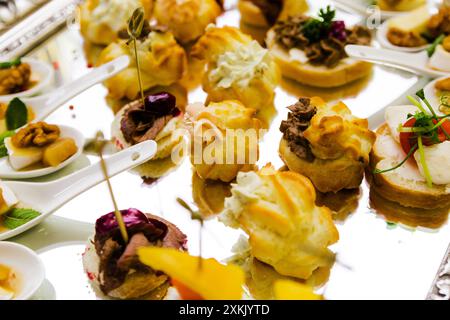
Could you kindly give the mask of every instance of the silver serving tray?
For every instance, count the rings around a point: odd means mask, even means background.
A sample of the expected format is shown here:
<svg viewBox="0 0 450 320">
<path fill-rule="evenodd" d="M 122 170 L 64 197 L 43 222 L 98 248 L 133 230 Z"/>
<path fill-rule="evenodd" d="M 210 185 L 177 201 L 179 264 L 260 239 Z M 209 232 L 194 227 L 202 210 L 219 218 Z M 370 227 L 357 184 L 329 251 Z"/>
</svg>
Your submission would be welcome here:
<svg viewBox="0 0 450 320">
<path fill-rule="evenodd" d="M 332 269 L 329 279 L 318 291 L 325 294 L 326 299 L 425 299 L 438 270 L 450 240 L 450 227 L 448 223 L 437 230 L 413 229 L 400 224 L 392 225 L 370 208 L 368 184 L 363 181 L 357 207 L 351 214 L 336 220 L 340 234 L 340 241 L 331 248 L 337 253 L 338 261 Z M 39 299 L 98 299 L 89 285 L 80 260 L 87 240 L 94 231 L 93 225 L 97 218 L 113 209 L 106 186 L 101 184 L 73 200 L 40 225 L 11 240 L 24 244 L 37 251 L 45 264 L 47 275 L 46 281 L 34 298 Z M 382 123 L 382 109 L 389 104 L 405 103 L 404 96 L 424 86 L 428 80 L 406 72 L 376 65 L 371 78 L 338 90 L 321 90 L 305 87 L 284 79 L 276 92 L 276 105 L 278 112 L 260 146 L 261 152 L 260 166 L 270 162 L 277 168 L 284 166 L 277 152 L 281 134 L 278 129 L 280 122 L 287 117 L 286 107 L 295 102 L 301 95 L 319 95 L 331 101 L 342 99 L 358 117 L 368 117 L 373 130 Z M 113 178 L 112 182 L 120 209 L 134 207 L 146 212 L 160 215 L 174 223 L 188 235 L 190 253 L 198 255 L 199 226 L 175 201 L 176 197 L 181 197 L 192 204 L 192 169 L 188 159 L 178 169 L 152 185 L 145 185 L 140 177 L 128 172 Z M 0 51 L 9 54 L 28 51 L 30 44 L 33 48 L 29 55 L 51 62 L 56 62 L 59 67 L 57 75 L 59 83 L 65 83 L 81 76 L 88 70 L 83 48 L 83 41 L 76 26 L 70 23 L 61 30 L 41 44 L 35 47 L 33 41 L 11 42 L 17 44 L 9 51 L 0 40 Z M 97 85 L 63 106 L 49 118 L 49 122 L 74 126 L 82 130 L 86 137 L 93 137 L 97 130 L 102 130 L 108 136 L 113 118 L 113 113 L 105 101 L 106 89 L 101 85 Z M 232 247 L 242 233 L 228 228 L 213 218 L 206 222 L 203 231 L 203 256 L 224 259 L 230 256 Z M 239 14 L 235 7 L 236 0 L 228 0 L 228 10 L 218 20 L 219 25 L 240 26 Z M 73 15 L 66 7 L 45 13 L 53 22 L 59 16 L 59 23 L 52 22 L 55 29 Z M 200 87 L 189 92 L 189 102 L 204 101 L 206 96 Z M 339 14 L 347 21 L 358 22 L 363 18 L 340 10 Z M 312 6 L 313 12 L 329 2 L 316 0 Z M 45 21 L 40 23 L 33 32 L 41 34 L 38 29 L 44 29 Z M 77 1 L 66 1 L 69 6 Z"/>
</svg>

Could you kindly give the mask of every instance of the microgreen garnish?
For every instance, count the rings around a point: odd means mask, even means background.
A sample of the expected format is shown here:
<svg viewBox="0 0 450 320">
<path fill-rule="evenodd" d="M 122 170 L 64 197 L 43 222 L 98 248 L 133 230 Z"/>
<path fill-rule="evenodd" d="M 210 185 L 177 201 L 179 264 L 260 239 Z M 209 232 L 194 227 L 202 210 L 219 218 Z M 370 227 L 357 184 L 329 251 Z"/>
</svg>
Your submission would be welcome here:
<svg viewBox="0 0 450 320">
<path fill-rule="evenodd" d="M 322 38 L 324 34 L 327 34 L 330 28 L 335 17 L 336 11 L 332 10 L 329 5 L 325 10 L 321 8 L 318 14 L 319 18 L 310 18 L 303 26 L 302 30 L 305 36 L 312 42 L 317 42 Z"/>
<path fill-rule="evenodd" d="M 107 168 L 106 163 L 103 157 L 103 150 L 105 146 L 106 142 L 103 133 L 99 131 L 96 135 L 95 142 L 95 147 L 98 154 L 100 158 L 100 165 L 105 178 L 114 208 L 115 216 L 123 239 L 125 243 L 128 243 L 129 239 L 127 230 L 123 218 L 122 214 L 118 208 L 110 180 Z"/>
<path fill-rule="evenodd" d="M 145 20 L 145 15 L 143 7 L 136 9 L 133 13 L 128 23 L 127 31 L 129 36 L 129 41 L 126 43 L 128 44 L 132 42 L 134 50 L 135 55 L 135 59 L 137 70 L 138 79 L 140 90 L 142 104 L 145 104 L 145 99 L 143 87 L 142 83 L 142 79 L 140 67 L 140 63 L 138 55 L 137 45 L 137 41 L 140 37 L 144 28 Z"/>
<path fill-rule="evenodd" d="M 20 57 L 8 62 L 1 62 L 0 65 L 0 69 L 7 69 L 18 66 L 22 63 L 21 60 L 21 58 Z"/>
<path fill-rule="evenodd" d="M 425 151 L 424 146 L 428 146 L 440 143 L 450 139 L 449 120 L 450 115 L 438 116 L 425 96 L 423 88 L 416 93 L 417 97 L 423 102 L 429 111 L 427 111 L 419 101 L 410 96 L 407 97 L 411 103 L 419 109 L 415 114 L 408 114 L 406 123 L 400 125 L 398 129 L 400 133 L 400 139 L 403 149 L 407 154 L 404 160 L 392 168 L 384 170 L 375 169 L 372 173 L 377 174 L 384 173 L 395 170 L 401 166 L 417 151 L 419 152 L 419 161 L 422 167 L 424 176 L 426 180 L 427 186 L 431 188 L 433 183 L 429 168 L 425 156 Z M 412 147 L 410 146 L 417 141 Z"/>
<path fill-rule="evenodd" d="M 444 35 L 446 34 L 443 34 L 441 35 L 435 39 L 433 43 L 428 47 L 426 51 L 427 51 L 428 57 L 432 57 L 438 46 L 439 45 L 442 43 L 446 36 Z"/>
<path fill-rule="evenodd" d="M 202 267 L 202 231 L 204 223 L 204 220 L 202 216 L 199 212 L 192 209 L 183 199 L 179 198 L 176 199 L 176 200 L 180 206 L 181 206 L 185 209 L 190 213 L 192 219 L 195 220 L 199 221 L 200 225 L 199 234 L 199 264 L 198 266 L 200 270 Z"/>
</svg>

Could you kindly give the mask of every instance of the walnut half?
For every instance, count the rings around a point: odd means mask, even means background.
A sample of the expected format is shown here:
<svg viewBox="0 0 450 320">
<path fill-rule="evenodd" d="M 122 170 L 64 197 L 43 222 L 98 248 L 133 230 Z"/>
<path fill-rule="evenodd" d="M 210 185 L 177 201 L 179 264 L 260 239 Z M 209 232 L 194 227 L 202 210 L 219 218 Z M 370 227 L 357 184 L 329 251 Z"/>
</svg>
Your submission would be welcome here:
<svg viewBox="0 0 450 320">
<path fill-rule="evenodd" d="M 13 145 L 18 148 L 37 147 L 42 147 L 52 143 L 59 139 L 60 135 L 60 131 L 59 127 L 55 125 L 51 125 L 44 122 L 36 122 L 38 123 L 33 123 L 19 130 L 11 139 Z"/>
</svg>

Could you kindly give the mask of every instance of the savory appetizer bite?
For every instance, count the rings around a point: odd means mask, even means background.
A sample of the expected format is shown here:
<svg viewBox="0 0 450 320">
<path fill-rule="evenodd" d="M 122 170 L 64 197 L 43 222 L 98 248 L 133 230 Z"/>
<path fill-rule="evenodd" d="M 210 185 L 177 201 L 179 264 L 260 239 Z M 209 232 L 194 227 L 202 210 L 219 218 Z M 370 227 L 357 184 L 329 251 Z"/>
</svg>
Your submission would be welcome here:
<svg viewBox="0 0 450 320">
<path fill-rule="evenodd" d="M 136 8 L 143 7 L 147 18 L 150 18 L 154 0 L 85 0 L 80 7 L 80 25 L 81 33 L 85 39 L 95 44 L 102 45 L 108 45 L 118 40 L 119 38 L 119 34 L 122 30 L 126 30 L 128 20 Z"/>
<path fill-rule="evenodd" d="M 9 164 L 13 169 L 18 171 L 23 170 L 32 170 L 36 168 L 57 167 L 73 156 L 78 153 L 78 147 L 76 142 L 71 136 L 62 135 L 60 127 L 43 122 L 38 122 L 29 124 L 18 131 L 10 137 L 6 138 L 4 142 L 7 152 Z"/>
<path fill-rule="evenodd" d="M 271 266 L 280 274 L 302 279 L 307 279 L 312 276 L 315 271 L 321 268 L 328 268 L 334 263 L 334 255 L 328 247 L 338 241 L 339 235 L 331 217 L 331 211 L 325 207 L 319 207 L 315 205 L 316 194 L 313 186 L 309 179 L 295 172 L 277 172 L 271 167 L 266 167 L 258 172 L 239 173 L 236 184 L 232 184 L 232 196 L 226 199 L 225 208 L 220 218 L 228 226 L 242 229 L 248 234 L 251 256 Z"/>
<path fill-rule="evenodd" d="M 321 98 L 315 97 L 313 98 L 300 98 L 298 102 L 288 108 L 290 112 L 287 119 L 281 123 L 280 129 L 283 134 L 279 149 L 280 156 L 290 170 L 304 175 L 309 178 L 317 189 L 322 192 L 337 192 L 343 189 L 353 189 L 359 187 L 364 176 L 364 170 L 369 162 L 369 155 L 375 140 L 375 134 L 368 129 L 368 120 L 355 117 L 344 103 L 340 102 L 335 105 L 328 105 Z"/>
<path fill-rule="evenodd" d="M 407 48 L 421 48 L 426 45 L 435 41 L 438 37 L 448 35 L 450 34 L 450 8 L 443 6 L 436 15 L 432 15 L 429 6 L 424 6 L 414 10 L 409 13 L 395 17 L 387 21 L 387 26 L 386 37 L 390 44 L 398 47 Z"/>
<path fill-rule="evenodd" d="M 376 0 L 375 2 L 379 7 L 381 10 L 390 11 L 410 11 L 426 4 L 426 0 Z"/>
<path fill-rule="evenodd" d="M 349 44 L 370 45 L 372 40 L 371 32 L 365 27 L 357 25 L 348 29 L 344 21 L 335 20 L 335 11 L 328 7 L 320 10 L 318 18 L 301 15 L 290 16 L 285 20 L 278 21 L 272 29 L 268 32 L 266 42 L 268 47 L 284 76 L 306 85 L 320 87 L 338 87 L 365 77 L 370 74 L 373 66 L 369 63 L 355 60 L 348 57 L 345 51 L 345 46 Z"/>
<path fill-rule="evenodd" d="M 218 1 L 214 0 L 185 0 L 181 1 L 177 0 L 154 0 L 154 17 L 160 25 L 167 26 L 174 35 L 177 40 L 182 44 L 186 44 L 197 39 L 204 34 L 206 28 L 210 23 L 215 23 L 216 19 L 222 12 L 222 8 Z"/>
<path fill-rule="evenodd" d="M 148 95 L 145 99 L 145 104 L 141 100 L 137 100 L 127 105 L 117 113 L 111 129 L 113 142 L 117 149 L 120 150 L 147 140 L 155 140 L 157 143 L 157 152 L 151 160 L 139 166 L 135 169 L 143 178 L 158 178 L 164 175 L 171 169 L 178 165 L 172 157 L 173 152 L 183 141 L 183 136 L 176 133 L 178 129 L 183 129 L 183 114 L 177 106 L 176 99 L 173 95 L 165 92 L 161 92 L 153 95 Z"/>
<path fill-rule="evenodd" d="M 414 105 L 397 106 L 387 107 L 385 114 L 386 123 L 377 130 L 377 137 L 370 158 L 370 180 L 371 188 L 378 194 L 388 200 L 399 204 L 405 207 L 422 208 L 425 215 L 428 209 L 436 210 L 445 208 L 447 212 L 450 207 L 450 120 L 445 116 L 437 116 L 420 90 L 417 95 L 425 102 L 426 108 L 421 103 L 410 97 Z"/>
<path fill-rule="evenodd" d="M 160 300 L 164 298 L 170 285 L 168 275 L 144 264 L 139 260 L 138 253 L 139 249 L 145 247 L 155 247 L 172 248 L 179 251 L 186 251 L 186 236 L 176 226 L 161 218 L 150 214 L 145 214 L 136 209 L 129 209 L 120 211 L 128 236 L 128 241 L 124 242 L 115 212 L 105 215 L 98 219 L 95 226 L 95 236 L 89 240 L 86 250 L 83 256 L 83 266 L 92 285 L 95 290 L 100 289 L 102 293 L 108 297 L 119 299 L 139 299 Z"/>
<path fill-rule="evenodd" d="M 31 79 L 31 66 L 27 63 L 23 63 L 20 58 L 14 60 L 10 62 L 4 62 L 0 64 L 0 95 L 8 95 L 28 90 L 30 88 L 34 85 L 33 81 Z"/>
<path fill-rule="evenodd" d="M 248 107 L 258 111 L 274 108 L 275 89 L 279 81 L 279 71 L 268 50 L 262 48 L 257 41 L 242 33 L 239 29 L 232 27 L 219 28 L 211 25 L 192 49 L 191 55 L 196 58 L 207 61 L 207 71 L 204 76 L 203 83 L 203 88 L 208 95 L 208 101 L 219 102 L 226 100 L 238 100 Z"/>
<path fill-rule="evenodd" d="M 255 116 L 255 109 L 246 108 L 240 101 L 233 100 L 229 100 L 216 103 L 212 103 L 206 107 L 200 104 L 194 104 L 189 106 L 187 111 L 193 120 L 192 140 L 191 149 L 191 161 L 198 175 L 203 179 L 220 180 L 224 182 L 229 182 L 236 178 L 238 172 L 253 170 L 258 159 L 259 155 L 259 142 L 261 123 Z"/>
<path fill-rule="evenodd" d="M 439 97 L 439 111 L 443 113 L 444 114 L 449 115 L 450 113 L 450 77 L 437 81 L 435 85 L 436 93 L 437 97 Z"/>
<path fill-rule="evenodd" d="M 274 25 L 277 20 L 285 19 L 289 16 L 300 14 L 308 10 L 308 4 L 306 0 L 239 0 L 238 7 L 241 14 L 241 21 L 252 26 L 263 27 L 269 27 Z"/>
<path fill-rule="evenodd" d="M 244 273 L 238 266 L 230 264 L 225 265 L 212 258 L 208 259 L 192 256 L 185 252 L 169 248 L 146 247 L 138 250 L 138 253 L 140 261 L 154 270 L 162 271 L 170 277 L 172 285 L 176 288 L 181 299 L 186 300 L 237 300 L 242 299 L 243 295 Z"/>
<path fill-rule="evenodd" d="M 131 100 L 138 98 L 140 90 L 140 83 L 137 69 L 140 68 L 142 88 L 145 91 L 156 86 L 168 86 L 177 82 L 183 78 L 187 69 L 187 60 L 185 51 L 176 41 L 170 32 L 159 29 L 152 29 L 146 21 L 140 37 L 136 41 L 136 55 L 134 46 L 125 39 L 121 40 L 116 43 L 112 43 L 101 52 L 97 65 L 101 65 L 111 61 L 125 54 L 130 57 L 130 65 L 124 70 L 104 82 L 109 91 L 109 95 L 114 99 L 118 99 L 127 98 Z"/>
</svg>

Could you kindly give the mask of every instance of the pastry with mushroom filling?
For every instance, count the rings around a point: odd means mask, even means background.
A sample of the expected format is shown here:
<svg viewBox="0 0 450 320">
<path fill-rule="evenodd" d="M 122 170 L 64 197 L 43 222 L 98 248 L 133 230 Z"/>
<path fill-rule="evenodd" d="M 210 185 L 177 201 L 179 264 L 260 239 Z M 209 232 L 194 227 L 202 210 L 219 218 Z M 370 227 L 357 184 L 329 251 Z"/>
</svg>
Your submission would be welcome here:
<svg viewBox="0 0 450 320">
<path fill-rule="evenodd" d="M 84 269 L 93 287 L 96 291 L 100 290 L 107 297 L 119 299 L 137 299 L 160 300 L 164 298 L 170 285 L 168 276 L 164 273 L 153 269 L 139 261 L 138 250 L 144 247 L 155 247 L 170 248 L 181 251 L 186 251 L 187 237 L 175 225 L 159 217 L 149 214 L 145 214 L 135 208 L 121 211 L 129 239 L 128 243 L 124 243 L 114 212 L 108 214 L 101 217 L 96 221 L 94 238 L 90 239 L 83 255 L 83 263 Z"/>
<path fill-rule="evenodd" d="M 224 210 L 219 219 L 230 227 L 243 229 L 247 234 L 250 247 L 251 256 L 273 267 L 279 274 L 307 280 L 318 268 L 329 267 L 334 263 L 334 256 L 328 247 L 338 241 L 339 235 L 331 216 L 331 212 L 328 208 L 316 206 L 315 201 L 316 193 L 310 180 L 304 176 L 294 172 L 279 172 L 270 167 L 266 167 L 258 172 L 239 173 L 236 184 L 232 184 L 232 196 L 226 199 Z"/>
<path fill-rule="evenodd" d="M 320 9 L 319 18 L 302 15 L 291 16 L 285 20 L 279 20 L 267 34 L 266 43 L 276 62 L 279 66 L 283 75 L 300 83 L 315 87 L 338 87 L 368 76 L 371 72 L 372 64 L 363 61 L 359 61 L 348 57 L 345 51 L 345 46 L 349 44 L 370 45 L 372 38 L 370 31 L 365 27 L 357 25 L 348 29 L 344 21 L 335 20 L 335 10 L 327 9 Z"/>
<path fill-rule="evenodd" d="M 102 45 L 108 45 L 118 40 L 119 38 L 119 32 L 127 29 L 127 23 L 136 8 L 143 7 L 147 18 L 150 18 L 153 5 L 153 0 L 88 0 L 83 2 L 80 7 L 80 25 L 81 33 L 86 40 L 95 44 Z"/>
<path fill-rule="evenodd" d="M 379 195 L 388 200 L 406 207 L 437 210 L 443 208 L 450 209 L 450 121 L 444 117 L 434 116 L 426 110 L 418 101 L 416 105 L 392 106 L 387 108 L 385 112 L 385 122 L 377 131 L 377 137 L 370 158 L 370 170 L 369 175 L 371 188 Z"/>
<path fill-rule="evenodd" d="M 189 106 L 187 111 L 193 119 L 191 161 L 198 175 L 203 179 L 220 180 L 224 182 L 232 181 L 240 171 L 248 171 L 253 170 L 258 159 L 259 155 L 259 142 L 261 123 L 255 116 L 255 110 L 246 107 L 238 101 L 229 100 L 218 103 L 212 103 L 206 107 L 200 104 L 194 104 Z"/>
<path fill-rule="evenodd" d="M 217 17 L 221 14 L 222 10 L 221 5 L 215 0 L 155 0 L 154 11 L 154 17 L 160 25 L 167 26 L 174 35 L 177 40 L 181 43 L 186 44 L 195 40 L 204 34 L 206 27 L 210 24 L 215 22 Z"/>
<path fill-rule="evenodd" d="M 149 161 L 139 166 L 135 169 L 143 178 L 158 178 L 164 175 L 179 164 L 174 155 L 176 151 L 182 149 L 183 137 L 178 130 L 184 128 L 183 119 L 183 114 L 177 106 L 175 97 L 165 91 L 157 94 L 150 95 L 145 98 L 145 104 L 142 104 L 141 100 L 137 100 L 127 105 L 118 112 L 112 125 L 112 132 L 113 142 L 117 149 L 121 150 L 144 141 L 153 140 L 157 142 L 157 151 L 154 157 Z M 180 150 L 181 155 L 177 153 L 180 157 L 184 156 Z"/>
<path fill-rule="evenodd" d="M 308 10 L 308 4 L 306 0 L 239 0 L 238 7 L 241 14 L 241 20 L 245 23 L 253 26 L 262 27 L 269 27 L 274 25 L 277 20 L 285 19 L 289 16 L 300 14 Z"/>
<path fill-rule="evenodd" d="M 278 84 L 280 79 L 279 71 L 269 52 L 260 46 L 258 42 L 234 27 L 227 27 L 219 28 L 211 25 L 193 48 L 191 54 L 195 58 L 207 61 L 207 69 L 203 81 L 203 89 L 208 93 L 208 102 L 220 102 L 226 100 L 238 100 L 248 107 L 260 111 L 274 108 L 275 88 Z"/>
<path fill-rule="evenodd" d="M 142 80 L 143 90 L 147 90 L 156 86 L 168 86 L 177 82 L 182 79 L 187 71 L 187 58 L 184 50 L 176 41 L 170 32 L 150 28 L 147 24 L 143 32 L 141 38 L 137 40 L 137 48 Z M 128 98 L 130 101 L 139 97 L 139 80 L 134 50 L 132 44 L 127 44 L 127 40 L 121 40 L 116 43 L 112 43 L 102 51 L 97 64 L 100 65 L 107 63 L 125 54 L 130 57 L 130 64 L 127 68 L 104 82 L 109 91 L 109 95 L 114 99 Z"/>
<path fill-rule="evenodd" d="M 283 134 L 279 149 L 280 156 L 290 170 L 304 175 L 309 178 L 317 189 L 322 192 L 337 192 L 343 189 L 353 189 L 359 187 L 364 176 L 364 170 L 369 162 L 369 155 L 375 140 L 375 134 L 368 129 L 368 120 L 354 117 L 346 105 L 341 102 L 335 105 L 328 105 L 321 98 L 315 97 L 313 98 L 300 98 L 298 102 L 288 108 L 290 112 L 287 120 L 283 121 L 280 128 Z"/>
</svg>

